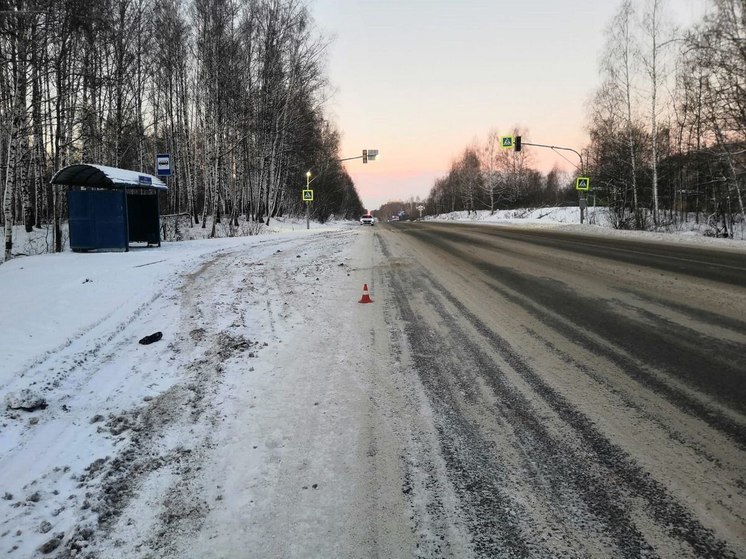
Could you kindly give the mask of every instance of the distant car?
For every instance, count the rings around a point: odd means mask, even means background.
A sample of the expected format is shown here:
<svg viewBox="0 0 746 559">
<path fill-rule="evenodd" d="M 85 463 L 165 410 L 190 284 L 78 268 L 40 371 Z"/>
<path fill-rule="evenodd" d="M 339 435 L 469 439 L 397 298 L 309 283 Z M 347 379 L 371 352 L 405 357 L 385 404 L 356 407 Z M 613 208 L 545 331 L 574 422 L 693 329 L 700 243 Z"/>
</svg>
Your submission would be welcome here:
<svg viewBox="0 0 746 559">
<path fill-rule="evenodd" d="M 360 218 L 360 224 L 363 225 L 369 225 L 373 226 L 375 221 L 373 216 L 369 213 L 364 215 Z"/>
<path fill-rule="evenodd" d="M 390 221 L 394 222 L 395 221 L 399 221 L 399 216 L 397 215 L 393 215 L 392 217 L 391 215 Z"/>
</svg>

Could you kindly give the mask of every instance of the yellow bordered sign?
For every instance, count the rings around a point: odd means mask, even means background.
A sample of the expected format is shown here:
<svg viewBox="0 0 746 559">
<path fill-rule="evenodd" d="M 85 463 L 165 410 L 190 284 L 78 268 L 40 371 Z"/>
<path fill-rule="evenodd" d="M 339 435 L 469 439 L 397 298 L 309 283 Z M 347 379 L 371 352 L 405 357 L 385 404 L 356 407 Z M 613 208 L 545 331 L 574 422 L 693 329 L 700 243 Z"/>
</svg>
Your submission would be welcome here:
<svg viewBox="0 0 746 559">
<path fill-rule="evenodd" d="M 314 200 L 313 191 L 312 189 L 306 189 L 302 190 L 302 200 L 307 202 L 311 202 Z"/>
<path fill-rule="evenodd" d="M 500 144 L 502 148 L 508 149 L 512 149 L 514 146 L 514 137 L 512 136 L 501 136 L 500 139 Z"/>
<path fill-rule="evenodd" d="M 588 177 L 578 177 L 576 180 L 576 190 L 588 191 L 590 188 L 590 178 Z"/>
</svg>

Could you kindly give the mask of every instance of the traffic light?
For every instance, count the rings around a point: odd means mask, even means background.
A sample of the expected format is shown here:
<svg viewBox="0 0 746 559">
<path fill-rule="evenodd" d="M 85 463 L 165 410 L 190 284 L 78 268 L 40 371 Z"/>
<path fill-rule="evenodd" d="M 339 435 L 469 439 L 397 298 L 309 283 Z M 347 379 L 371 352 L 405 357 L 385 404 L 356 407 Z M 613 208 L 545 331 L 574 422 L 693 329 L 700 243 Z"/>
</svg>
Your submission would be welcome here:
<svg viewBox="0 0 746 559">
<path fill-rule="evenodd" d="M 515 136 L 514 144 L 514 148 L 516 152 L 520 152 L 521 150 L 521 136 Z"/>
<path fill-rule="evenodd" d="M 365 165 L 368 161 L 368 151 L 367 149 L 363 149 L 362 152 L 362 161 Z"/>
</svg>

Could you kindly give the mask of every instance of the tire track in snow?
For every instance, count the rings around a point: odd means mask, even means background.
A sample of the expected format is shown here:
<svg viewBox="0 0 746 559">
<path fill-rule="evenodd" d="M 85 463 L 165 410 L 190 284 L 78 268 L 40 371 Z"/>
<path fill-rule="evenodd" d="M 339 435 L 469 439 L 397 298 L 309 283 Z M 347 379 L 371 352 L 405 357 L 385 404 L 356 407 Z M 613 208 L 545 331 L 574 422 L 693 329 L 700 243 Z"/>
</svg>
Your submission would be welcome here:
<svg viewBox="0 0 746 559">
<path fill-rule="evenodd" d="M 551 510 L 566 510 L 573 498 L 581 500 L 575 512 L 585 509 L 586 521 L 567 515 L 567 524 L 576 539 L 593 549 L 594 542 L 583 523 L 602 527 L 596 538 L 612 537 L 611 553 L 631 557 L 657 554 L 656 549 L 639 529 L 636 511 L 641 503 L 646 516 L 655 519 L 657 531 L 667 534 L 668 546 L 677 541 L 686 545 L 692 555 L 702 557 L 735 557 L 733 551 L 706 529 L 659 484 L 627 455 L 603 436 L 590 421 L 546 383 L 508 343 L 471 313 L 457 298 L 428 275 L 412 270 L 402 278 L 392 274 L 388 278 L 398 305 L 408 323 L 407 335 L 413 350 L 429 361 L 418 363 L 418 372 L 441 416 L 448 419 L 441 424 L 443 448 L 454 478 L 462 480 L 460 486 L 466 509 L 471 515 L 475 538 L 482 538 L 479 553 L 520 556 L 546 553 L 529 546 L 535 532 L 530 526 L 531 519 L 527 512 L 505 517 L 505 507 L 510 498 L 500 493 L 501 483 L 510 476 L 485 473 L 484 468 L 473 468 L 465 457 L 468 453 L 453 441 L 461 441 L 477 456 L 490 456 L 491 450 L 480 430 L 462 419 L 471 406 L 454 409 L 453 394 L 442 379 L 449 379 L 478 402 L 479 395 L 466 380 L 458 378 L 456 370 L 474 370 L 488 384 L 497 403 L 498 422 L 506 422 L 520 442 L 519 447 L 524 459 L 521 467 L 527 480 L 534 476 L 536 483 L 523 489 L 540 494 Z M 510 384 L 505 374 L 483 347 L 488 347 L 506 365 L 528 383 L 537 398 L 552 410 L 563 422 L 560 439 L 545 428 L 530 401 Z M 443 337 L 428 331 L 409 303 L 423 290 L 429 294 L 427 301 L 454 340 L 451 350 L 461 349 L 459 361 L 450 353 L 431 353 L 443 343 Z M 481 344 L 474 343 L 454 316 L 463 316 L 482 339 Z M 484 536 L 496 530 L 512 530 L 515 537 L 499 540 Z M 483 525 L 483 518 L 498 518 L 497 525 Z M 565 438 L 580 441 L 576 447 L 566 445 Z M 610 480 L 619 480 L 620 486 L 610 484 Z M 480 498 L 486 491 L 491 500 Z"/>
</svg>

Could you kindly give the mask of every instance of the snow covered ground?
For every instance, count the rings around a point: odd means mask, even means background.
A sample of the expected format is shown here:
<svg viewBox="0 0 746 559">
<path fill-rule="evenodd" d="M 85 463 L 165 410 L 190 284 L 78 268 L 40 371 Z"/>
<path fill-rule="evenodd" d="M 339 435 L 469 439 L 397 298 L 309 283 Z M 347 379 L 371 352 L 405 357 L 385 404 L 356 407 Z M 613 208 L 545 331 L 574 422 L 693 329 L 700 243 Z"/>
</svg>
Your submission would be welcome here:
<svg viewBox="0 0 746 559">
<path fill-rule="evenodd" d="M 135 249 L 127 253 L 53 254 L 16 258 L 0 266 L 0 289 L 8 295 L 0 320 L 2 339 L 0 346 L 0 547 L 18 557 L 30 557 L 44 549 L 69 556 L 89 547 L 97 557 L 141 557 L 141 548 L 158 550 L 173 541 L 193 517 L 202 520 L 208 510 L 238 510 L 231 498 L 243 499 L 245 492 L 231 490 L 231 471 L 261 479 L 271 475 L 288 437 L 287 421 L 297 416 L 299 424 L 306 423 L 308 410 L 325 403 L 335 389 L 322 382 L 328 370 L 316 370 L 314 351 L 328 353 L 328 348 L 303 347 L 305 337 L 292 332 L 308 319 L 293 310 L 299 306 L 319 314 L 318 332 L 344 339 L 335 321 L 344 319 L 344 311 L 332 305 L 325 316 L 313 294 L 323 280 L 327 290 L 345 282 L 347 290 L 338 293 L 353 309 L 363 283 L 351 291 L 348 280 L 351 243 L 359 230 L 356 225 L 339 223 L 306 231 L 304 224 L 294 223 L 294 231 L 260 236 L 166 243 L 161 248 Z M 192 501 L 186 485 L 196 482 L 188 464 L 202 464 L 213 446 L 236 447 L 231 464 L 214 464 L 228 470 L 209 491 L 225 508 Z M 164 517 L 174 533 L 148 545 L 148 528 Z M 150 345 L 138 345 L 138 339 L 162 331 L 163 339 Z M 315 491 L 314 472 L 309 472 L 307 488 Z M 347 409 L 350 392 L 334 407 Z M 265 507 L 274 506 L 273 495 L 266 495 Z M 317 394 L 314 387 L 333 389 Z M 102 544 L 101 532 L 110 535 Z M 222 423 L 227 430 L 215 432 Z"/>
<path fill-rule="evenodd" d="M 361 245 L 370 230 L 353 223 L 332 223 L 305 231 L 305 223 L 285 220 L 269 235 L 164 243 L 161 248 L 136 248 L 127 253 L 49 254 L 16 258 L 0 266 L 0 292 L 5 296 L 0 326 L 0 550 L 12 557 L 54 556 L 131 557 L 182 556 L 188 544 L 190 557 L 234 557 L 239 546 L 251 546 L 247 556 L 349 556 L 356 542 L 366 541 L 367 510 L 355 506 L 367 499 L 353 493 L 363 487 L 358 452 L 368 452 L 359 439 L 361 424 L 380 430 L 381 409 L 370 411 L 371 367 L 387 365 L 371 362 L 370 350 L 357 344 L 375 305 L 358 305 L 363 283 L 371 283 L 371 246 Z M 571 208 L 524 220 L 502 216 L 501 222 L 599 232 L 603 227 L 572 225 Z M 746 250 L 746 242 L 680 235 L 687 242 L 710 243 Z M 378 501 L 398 506 L 399 487 L 375 489 Z M 159 331 L 164 338 L 150 345 L 138 345 L 138 339 Z M 377 449 L 381 469 L 398 460 Z M 393 514 L 386 529 L 389 537 L 400 529 Z M 199 526 L 204 537 L 195 542 L 187 537 Z M 338 527 L 333 538 L 323 535 L 330 525 Z M 661 234 L 612 232 L 651 238 Z M 294 538 L 282 539 L 292 525 Z"/>
<path fill-rule="evenodd" d="M 740 224 L 735 231 L 734 239 L 724 239 L 707 236 L 708 228 L 704 223 L 697 224 L 693 218 L 689 221 L 659 232 L 622 230 L 614 229 L 609 221 L 607 208 L 597 207 L 588 207 L 585 223 L 581 226 L 579 207 L 548 207 L 532 209 L 500 210 L 491 215 L 486 209 L 468 214 L 464 211 L 448 213 L 424 218 L 428 220 L 441 221 L 464 221 L 473 223 L 515 225 L 534 228 L 539 227 L 544 228 L 559 227 L 565 231 L 599 235 L 623 237 L 661 241 L 735 248 L 743 248 L 746 240 L 746 224 Z"/>
</svg>

